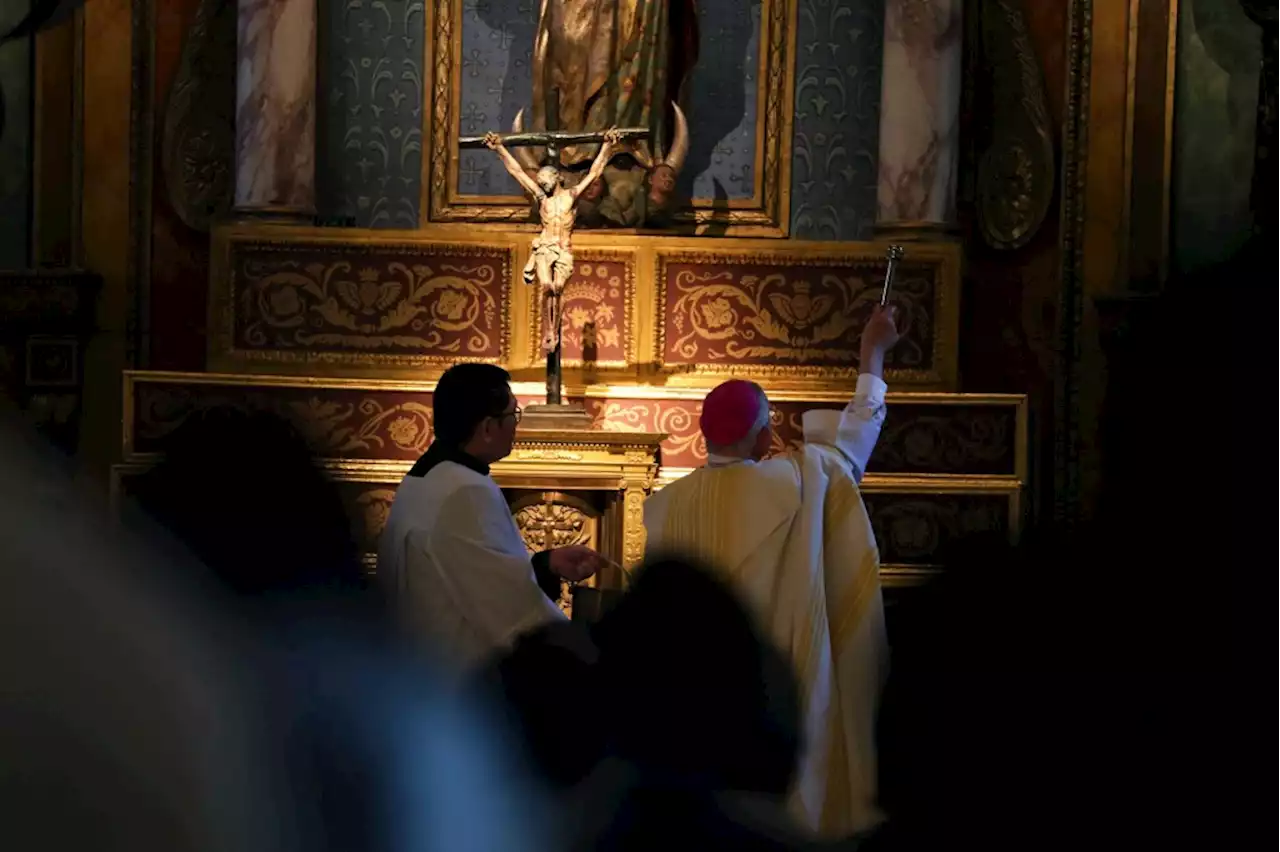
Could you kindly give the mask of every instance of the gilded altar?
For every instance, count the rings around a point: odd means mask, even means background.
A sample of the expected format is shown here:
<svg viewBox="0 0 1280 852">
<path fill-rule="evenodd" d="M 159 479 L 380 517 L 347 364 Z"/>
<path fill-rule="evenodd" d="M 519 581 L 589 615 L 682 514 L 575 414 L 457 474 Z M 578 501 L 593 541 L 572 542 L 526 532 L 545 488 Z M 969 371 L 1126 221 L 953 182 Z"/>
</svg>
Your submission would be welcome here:
<svg viewBox="0 0 1280 852">
<path fill-rule="evenodd" d="M 372 568 L 376 544 L 400 480 L 431 442 L 433 381 L 268 374 L 176 373 L 132 370 L 125 374 L 122 461 L 113 468 L 113 493 L 127 494 L 129 477 L 156 462 L 168 436 L 193 413 L 218 405 L 269 411 L 291 422 L 306 438 L 319 463 L 335 481 L 348 508 L 354 535 Z M 970 534 L 997 532 L 1016 537 L 1022 523 L 1028 468 L 1028 405 L 1024 395 L 890 391 L 887 419 L 861 488 L 881 551 L 882 575 L 887 585 L 913 585 L 943 569 L 947 548 Z M 590 416 L 589 432 L 518 432 L 515 453 L 493 467 L 531 549 L 569 541 L 590 543 L 619 561 L 634 562 L 643 551 L 642 505 L 647 494 L 706 462 L 706 448 L 697 427 L 703 392 L 701 388 L 633 385 L 580 388 L 569 394 Z M 775 452 L 796 446 L 802 438 L 801 419 L 807 409 L 842 407 L 849 387 L 834 381 L 826 391 L 778 389 L 770 392 Z M 542 384 L 530 381 L 512 385 L 521 405 L 540 399 Z M 263 485 L 246 481 L 246 490 Z"/>
<path fill-rule="evenodd" d="M 199 72 L 235 66 L 237 42 L 221 18 L 191 29 L 180 67 L 143 87 L 139 112 L 156 120 L 163 185 L 140 173 L 138 209 L 156 248 L 137 251 L 137 306 L 156 315 L 131 319 L 148 334 L 124 379 L 118 478 L 155 458 L 167 434 L 191 411 L 219 403 L 268 409 L 294 422 L 342 489 L 368 553 L 399 479 L 430 442 L 433 383 L 449 365 L 469 359 L 508 368 L 522 406 L 542 398 L 544 370 L 537 294 L 520 281 L 535 223 L 490 151 L 458 150 L 461 137 L 508 129 L 517 110 L 535 106 L 529 59 L 539 7 L 515 0 L 481 4 L 444 0 L 400 17 L 353 6 L 329 21 L 332 38 L 315 70 L 317 98 L 330 113 L 313 140 L 329 186 L 316 185 L 317 220 L 285 223 L 211 216 L 193 224 L 178 213 L 201 208 L 200 175 L 233 175 L 243 163 L 213 145 L 198 150 L 176 144 L 222 113 L 188 109 L 210 83 Z M 584 539 L 627 561 L 643 547 L 636 525 L 644 495 L 706 462 L 697 424 L 705 391 L 728 377 L 757 379 L 770 395 L 776 452 L 798 443 L 805 410 L 843 406 L 856 381 L 859 331 L 880 294 L 886 244 L 878 240 L 877 168 L 908 153 L 886 130 L 876 93 L 904 102 L 877 65 L 882 49 L 910 50 L 880 18 L 856 3 L 759 0 L 743 15 L 734 0 L 698 0 L 702 39 L 687 98 L 691 146 L 674 220 L 660 230 L 580 230 L 574 233 L 574 268 L 563 292 L 564 396 L 583 410 L 592 437 L 530 444 L 526 429 L 513 457 L 495 468 L 531 546 Z M 863 487 L 889 582 L 913 582 L 939 569 L 952 542 L 976 532 L 1018 533 L 1030 465 L 1028 397 L 1015 393 L 970 393 L 961 382 L 961 291 L 991 303 L 983 284 L 962 288 L 964 269 L 978 260 L 943 228 L 922 228 L 899 266 L 893 298 L 905 334 L 886 362 L 890 412 Z M 1038 78 L 1024 51 L 1017 4 L 983 5 L 982 23 L 985 46 L 1009 44 L 1020 88 L 1001 104 L 1037 104 Z M 983 222 L 982 239 L 1002 251 L 1034 237 L 1043 205 L 1038 191 Z M 959 111 L 958 91 L 940 91 L 926 118 L 940 129 Z M 937 56 L 914 57 L 925 70 L 949 69 L 960 47 L 953 27 Z M 923 192 L 956 190 L 924 166 L 906 182 Z M 1005 169 L 977 174 L 979 192 L 1009 183 Z M 1041 187 L 1045 165 L 1037 160 L 1016 185 Z M 156 116 L 150 95 L 171 90 L 183 93 Z M 950 210 L 955 199 L 931 198 L 927 210 Z M 189 0 L 205 16 L 217 7 L 209 0 Z"/>
</svg>

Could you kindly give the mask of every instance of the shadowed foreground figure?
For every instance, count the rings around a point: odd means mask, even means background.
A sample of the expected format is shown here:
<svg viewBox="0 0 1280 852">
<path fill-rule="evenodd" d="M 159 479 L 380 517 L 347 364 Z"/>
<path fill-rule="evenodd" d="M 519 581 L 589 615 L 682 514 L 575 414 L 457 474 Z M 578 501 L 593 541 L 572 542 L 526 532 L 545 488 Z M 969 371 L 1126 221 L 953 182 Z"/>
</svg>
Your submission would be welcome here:
<svg viewBox="0 0 1280 852">
<path fill-rule="evenodd" d="M 577 850 L 638 850 L 660 848 L 678 838 L 682 848 L 753 850 L 828 849 L 786 813 L 786 794 L 795 780 L 801 744 L 799 691 L 784 657 L 760 637 L 738 598 L 710 572 L 680 560 L 662 560 L 641 568 L 630 591 L 602 621 L 588 629 L 579 623 L 552 625 L 523 638 L 489 670 L 542 773 L 562 791 L 566 848 Z"/>
<path fill-rule="evenodd" d="M 312 454 L 301 435 L 288 423 L 273 415 L 219 407 L 194 413 L 163 442 L 164 457 L 155 467 L 129 483 L 129 493 L 140 507 L 178 538 L 233 592 L 254 597 L 325 593 L 372 600 L 373 592 L 364 575 L 343 504 L 333 484 L 313 462 Z"/>
<path fill-rule="evenodd" d="M 443 688 L 440 674 L 401 644 L 375 590 L 365 583 L 339 495 L 316 465 L 301 435 L 278 417 L 226 408 L 195 414 L 167 441 L 165 458 L 134 487 L 140 506 L 168 528 L 170 572 L 207 589 L 210 618 L 240 638 L 244 646 L 230 649 L 224 639 L 215 645 L 235 675 L 241 694 L 208 697 L 201 712 L 247 720 L 254 763 L 277 787 L 260 793 L 259 843 L 226 847 L 301 850 L 544 849 L 523 767 L 507 757 L 506 734 L 485 706 L 462 700 Z M 123 740 L 140 755 L 152 747 L 143 728 Z M 167 789 L 169 778 L 144 774 L 138 780 L 156 791 Z M 205 570 L 175 558 L 184 546 L 204 560 Z M 176 686 L 160 682 L 149 688 L 148 702 Z M 152 639 L 161 648 L 171 640 L 159 630 Z M 203 683 L 203 668 L 193 663 L 190 676 Z M 145 519 L 132 518 L 134 528 L 148 529 Z M 151 842 L 133 848 L 176 848 Z M 206 805 L 190 804 L 193 814 Z"/>
</svg>

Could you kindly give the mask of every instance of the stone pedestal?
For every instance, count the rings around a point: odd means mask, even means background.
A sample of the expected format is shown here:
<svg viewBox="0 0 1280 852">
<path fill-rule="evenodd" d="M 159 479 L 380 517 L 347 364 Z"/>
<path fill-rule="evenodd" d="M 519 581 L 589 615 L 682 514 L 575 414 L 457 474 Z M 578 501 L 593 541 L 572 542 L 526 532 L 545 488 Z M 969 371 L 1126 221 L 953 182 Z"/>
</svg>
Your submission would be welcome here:
<svg viewBox="0 0 1280 852">
<path fill-rule="evenodd" d="M 239 0 L 237 48 L 235 210 L 241 216 L 293 222 L 313 220 L 315 211 L 316 0 Z"/>
<path fill-rule="evenodd" d="M 955 222 L 962 65 L 962 0 L 886 0 L 881 102 L 877 213 L 877 232 L 891 239 L 932 238 L 949 235 Z"/>
</svg>

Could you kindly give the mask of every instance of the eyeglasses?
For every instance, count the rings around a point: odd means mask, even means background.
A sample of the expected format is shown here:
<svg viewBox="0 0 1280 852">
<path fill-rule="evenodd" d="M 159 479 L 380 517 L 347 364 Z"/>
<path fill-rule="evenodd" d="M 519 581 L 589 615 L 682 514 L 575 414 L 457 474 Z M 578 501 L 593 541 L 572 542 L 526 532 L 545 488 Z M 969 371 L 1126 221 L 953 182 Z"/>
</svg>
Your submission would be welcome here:
<svg viewBox="0 0 1280 852">
<path fill-rule="evenodd" d="M 509 412 L 505 412 L 502 414 L 497 416 L 497 419 L 501 420 L 507 417 L 513 417 L 516 424 L 520 423 L 522 418 L 522 409 L 518 406 Z"/>
</svg>

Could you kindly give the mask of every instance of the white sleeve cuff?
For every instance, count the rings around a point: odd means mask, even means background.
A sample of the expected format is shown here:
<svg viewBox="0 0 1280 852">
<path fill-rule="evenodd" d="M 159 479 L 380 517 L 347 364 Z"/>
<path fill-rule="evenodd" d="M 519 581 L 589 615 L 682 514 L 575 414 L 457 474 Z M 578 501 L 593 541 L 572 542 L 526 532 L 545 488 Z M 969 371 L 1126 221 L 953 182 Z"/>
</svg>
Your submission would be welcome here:
<svg viewBox="0 0 1280 852">
<path fill-rule="evenodd" d="M 868 373 L 858 373 L 855 391 L 855 396 L 864 396 L 874 406 L 882 405 L 887 389 L 887 385 L 881 377 Z"/>
</svg>

